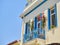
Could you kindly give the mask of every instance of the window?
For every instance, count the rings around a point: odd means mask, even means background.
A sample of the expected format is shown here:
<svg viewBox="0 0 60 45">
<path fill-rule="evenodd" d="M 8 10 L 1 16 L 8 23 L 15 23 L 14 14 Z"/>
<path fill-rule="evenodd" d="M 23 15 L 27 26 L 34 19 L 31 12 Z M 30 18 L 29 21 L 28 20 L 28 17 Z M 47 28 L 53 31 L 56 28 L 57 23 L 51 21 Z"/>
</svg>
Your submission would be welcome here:
<svg viewBox="0 0 60 45">
<path fill-rule="evenodd" d="M 56 18 L 55 14 L 56 16 L 55 11 L 55 7 L 52 7 L 50 10 L 50 14 L 51 20 L 50 18 L 51 23 L 50 21 L 51 25 L 51 29 L 52 28 L 56 27 L 56 23 L 54 22 L 56 22 L 55 18 Z"/>
<path fill-rule="evenodd" d="M 26 25 L 25 34 L 28 34 L 30 31 L 30 22 L 27 22 Z"/>
<path fill-rule="evenodd" d="M 48 10 L 48 25 L 49 29 L 55 28 L 57 25 L 57 18 L 56 9 L 56 5 L 54 6 Z"/>
<path fill-rule="evenodd" d="M 38 23 L 38 28 L 40 28 L 40 23 Z"/>
<path fill-rule="evenodd" d="M 46 18 L 43 14 L 42 21 L 42 28 L 45 28 L 46 22 Z"/>
<path fill-rule="evenodd" d="M 40 21 L 41 17 L 40 19 L 40 14 L 37 18 L 38 21 Z"/>
<path fill-rule="evenodd" d="M 55 21 L 56 23 L 55 16 L 55 15 L 54 13 L 51 17 L 51 24 L 52 28 L 57 25 L 56 24 Z"/>
<path fill-rule="evenodd" d="M 27 22 L 25 28 L 26 26 L 24 37 L 23 41 L 25 42 L 29 41 L 33 39 L 33 35 L 34 25 L 34 21 L 30 20 L 31 21 Z"/>
<path fill-rule="evenodd" d="M 38 34 L 42 33 L 40 32 L 41 28 L 41 16 L 39 16 L 41 15 L 37 16 L 37 24 Z"/>
<path fill-rule="evenodd" d="M 38 21 L 37 22 L 38 34 L 38 38 L 45 39 L 45 29 L 46 19 L 44 15 L 42 14 L 38 16 L 37 19 Z"/>
<path fill-rule="evenodd" d="M 51 9 L 51 14 L 55 13 L 54 12 L 54 9 Z"/>
<path fill-rule="evenodd" d="M 34 21 L 32 21 L 30 25 L 31 25 L 31 31 L 34 30 Z"/>
</svg>

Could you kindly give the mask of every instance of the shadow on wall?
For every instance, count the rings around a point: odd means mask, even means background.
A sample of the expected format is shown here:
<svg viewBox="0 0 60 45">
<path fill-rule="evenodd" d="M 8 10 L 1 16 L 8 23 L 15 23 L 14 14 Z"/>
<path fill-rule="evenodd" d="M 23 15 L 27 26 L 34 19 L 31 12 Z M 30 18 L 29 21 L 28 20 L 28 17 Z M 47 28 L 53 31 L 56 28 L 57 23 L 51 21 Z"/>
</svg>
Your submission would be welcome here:
<svg viewBox="0 0 60 45">
<path fill-rule="evenodd" d="M 60 43 L 53 43 L 51 44 L 47 44 L 50 45 L 60 45 Z"/>
</svg>

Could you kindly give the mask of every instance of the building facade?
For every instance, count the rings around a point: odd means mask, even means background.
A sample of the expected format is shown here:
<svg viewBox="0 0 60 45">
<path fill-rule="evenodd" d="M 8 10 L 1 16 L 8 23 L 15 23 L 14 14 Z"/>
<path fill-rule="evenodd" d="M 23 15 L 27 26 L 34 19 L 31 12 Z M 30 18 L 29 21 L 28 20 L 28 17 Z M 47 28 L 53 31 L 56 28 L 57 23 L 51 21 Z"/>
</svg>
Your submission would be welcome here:
<svg viewBox="0 0 60 45">
<path fill-rule="evenodd" d="M 27 4 L 26 7 L 23 12 L 20 16 L 21 17 L 23 21 L 22 24 L 22 29 L 21 42 L 22 45 L 52 45 L 53 44 L 60 45 L 60 19 L 59 21 L 60 17 L 60 0 L 28 0 L 28 4 L 27 2 L 28 6 Z"/>
</svg>

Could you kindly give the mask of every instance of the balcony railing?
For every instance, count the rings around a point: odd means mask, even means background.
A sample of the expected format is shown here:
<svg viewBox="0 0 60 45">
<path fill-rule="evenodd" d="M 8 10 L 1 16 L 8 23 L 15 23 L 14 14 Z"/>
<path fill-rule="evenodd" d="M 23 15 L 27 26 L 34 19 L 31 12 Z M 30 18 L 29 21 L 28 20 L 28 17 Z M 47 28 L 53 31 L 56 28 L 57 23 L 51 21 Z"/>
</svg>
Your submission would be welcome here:
<svg viewBox="0 0 60 45">
<path fill-rule="evenodd" d="M 24 40 L 23 38 L 24 42 L 26 42 L 36 38 L 45 39 L 45 34 L 45 30 L 41 30 L 44 31 L 43 33 L 39 33 L 39 31 L 38 30 L 34 30 L 29 33 L 27 34 L 24 34 Z"/>
</svg>

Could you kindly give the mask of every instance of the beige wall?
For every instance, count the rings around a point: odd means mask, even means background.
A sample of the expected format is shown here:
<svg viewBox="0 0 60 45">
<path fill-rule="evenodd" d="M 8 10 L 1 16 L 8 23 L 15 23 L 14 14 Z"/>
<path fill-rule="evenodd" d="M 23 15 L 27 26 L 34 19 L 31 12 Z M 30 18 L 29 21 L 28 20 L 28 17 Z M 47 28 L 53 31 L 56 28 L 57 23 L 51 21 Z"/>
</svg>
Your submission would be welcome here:
<svg viewBox="0 0 60 45">
<path fill-rule="evenodd" d="M 47 12 L 48 10 L 46 10 L 44 12 L 46 16 L 46 26 L 45 29 L 46 29 L 46 34 L 45 35 L 46 35 L 46 40 L 44 42 L 40 40 L 37 41 L 40 42 L 43 45 L 43 43 L 50 44 L 50 43 L 60 43 L 60 2 L 59 3 L 57 3 L 57 20 L 58 22 L 57 23 L 58 23 L 58 27 L 53 29 L 54 29 L 48 30 L 48 16 L 47 15 L 48 15 L 48 12 Z M 28 19 L 27 17 L 26 20 L 23 21 L 27 21 Z M 33 14 L 32 14 L 32 17 L 33 17 Z M 25 31 L 23 31 L 24 33 Z M 55 32 L 53 33 L 53 31 Z M 29 18 L 30 19 L 30 17 Z M 32 18 L 31 18 L 32 19 Z M 24 29 L 23 29 L 24 30 Z M 30 42 L 29 43 L 30 43 Z"/>
<path fill-rule="evenodd" d="M 57 4 L 57 16 L 58 20 L 57 18 L 58 27 L 53 29 L 51 29 L 51 30 L 46 32 L 46 39 L 47 37 L 46 42 L 47 44 L 52 43 L 60 43 L 60 2 L 58 3 Z M 54 34 L 53 32 L 54 29 Z"/>
<path fill-rule="evenodd" d="M 34 39 L 30 41 L 27 41 L 29 42 L 22 44 L 25 45 L 45 45 L 45 40 L 39 38 L 35 38 L 37 39 Z"/>
<path fill-rule="evenodd" d="M 25 23 L 39 15 L 41 13 L 48 9 L 49 7 L 55 5 L 55 3 L 59 2 L 57 1 L 60 1 L 60 0 L 47 0 L 49 1 L 47 1 L 36 9 L 29 14 L 25 17 L 24 16 L 23 21 L 25 21 Z M 25 11 L 25 13 L 23 15 L 27 13 L 34 8 L 31 8 L 34 7 L 38 5 L 40 3 L 42 3 L 38 0 L 37 3 L 33 4 L 33 6 L 28 9 L 28 11 Z"/>
</svg>

